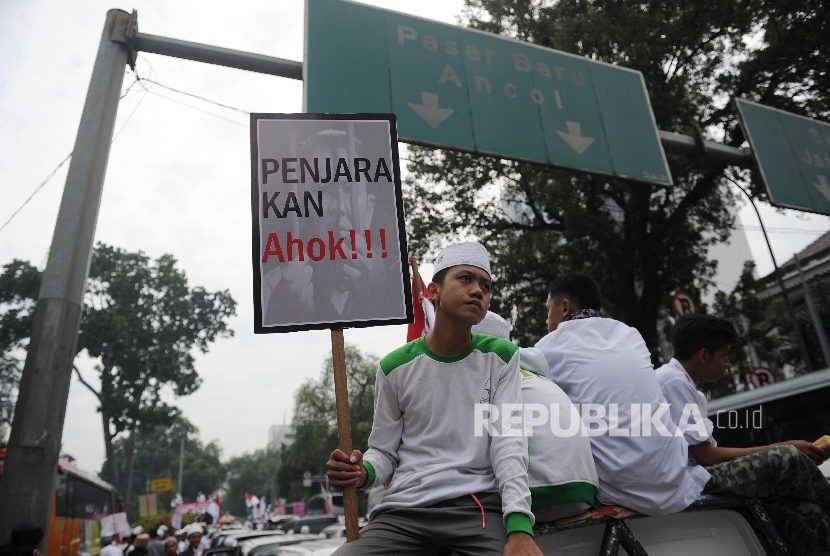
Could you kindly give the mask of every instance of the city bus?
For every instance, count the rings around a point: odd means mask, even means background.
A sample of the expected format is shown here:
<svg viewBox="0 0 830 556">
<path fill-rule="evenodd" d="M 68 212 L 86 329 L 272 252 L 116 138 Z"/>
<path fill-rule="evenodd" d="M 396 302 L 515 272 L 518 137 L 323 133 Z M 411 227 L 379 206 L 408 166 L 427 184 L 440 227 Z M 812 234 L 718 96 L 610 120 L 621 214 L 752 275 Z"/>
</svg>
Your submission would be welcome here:
<svg viewBox="0 0 830 556">
<path fill-rule="evenodd" d="M 708 416 L 714 424 L 713 436 L 719 445 L 726 447 L 750 447 L 797 439 L 812 441 L 830 433 L 830 368 L 795 378 L 713 400 L 708 405 Z M 830 462 L 825 462 L 820 468 L 826 476 L 830 477 Z"/>
<path fill-rule="evenodd" d="M 46 541 L 46 556 L 78 556 L 82 555 L 97 556 L 100 551 L 100 518 L 111 514 L 118 500 L 116 488 L 92 474 L 82 470 L 69 461 L 59 459 L 51 515 Z M 2 469 L 6 454 L 6 449 L 0 449 L 0 480 L 2 480 Z"/>
</svg>

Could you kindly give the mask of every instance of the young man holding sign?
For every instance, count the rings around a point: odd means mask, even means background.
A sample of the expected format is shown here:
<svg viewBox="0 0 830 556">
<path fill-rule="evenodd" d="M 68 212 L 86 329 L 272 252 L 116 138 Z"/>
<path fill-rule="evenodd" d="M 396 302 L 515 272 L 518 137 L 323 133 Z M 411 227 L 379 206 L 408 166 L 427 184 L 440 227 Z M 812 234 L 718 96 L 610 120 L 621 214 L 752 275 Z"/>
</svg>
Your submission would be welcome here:
<svg viewBox="0 0 830 556">
<path fill-rule="evenodd" d="M 366 455 L 357 450 L 348 455 L 336 449 L 327 464 L 329 480 L 333 486 L 367 488 L 391 479 L 391 483 L 358 540 L 342 546 L 336 556 L 396 554 L 435 555 L 443 546 L 462 556 L 476 555 L 542 556 L 532 537 L 532 518 L 527 470 L 527 443 L 520 430 L 511 430 L 509 417 L 490 419 L 498 434 L 476 431 L 476 406 L 485 403 L 500 409 L 521 403 L 518 347 L 503 339 L 472 334 L 470 329 L 484 318 L 490 303 L 491 285 L 489 256 L 485 248 L 476 242 L 447 246 L 436 259 L 434 280 L 427 286 L 429 297 L 437 305 L 433 332 L 392 352 L 383 359 L 377 373 L 374 422 Z"/>
</svg>

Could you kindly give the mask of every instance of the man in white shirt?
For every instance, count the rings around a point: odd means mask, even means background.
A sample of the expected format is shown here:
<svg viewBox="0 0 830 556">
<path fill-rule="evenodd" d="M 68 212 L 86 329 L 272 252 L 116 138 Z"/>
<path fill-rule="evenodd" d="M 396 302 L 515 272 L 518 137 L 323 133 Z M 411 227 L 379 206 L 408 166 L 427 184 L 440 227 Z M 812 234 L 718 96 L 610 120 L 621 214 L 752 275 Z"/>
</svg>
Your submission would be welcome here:
<svg viewBox="0 0 830 556">
<path fill-rule="evenodd" d="M 795 555 L 830 554 L 830 485 L 816 466 L 830 457 L 829 453 L 804 440 L 794 440 L 771 445 L 746 448 L 719 447 L 712 436 L 713 424 L 707 417 L 707 400 L 695 385 L 700 381 L 715 382 L 723 377 L 730 364 L 728 353 L 729 345 L 739 337 L 731 321 L 714 316 L 693 314 L 680 317 L 672 330 L 672 343 L 675 357 L 656 371 L 665 399 L 671 404 L 671 415 L 689 444 L 689 467 L 693 469 L 704 466 L 712 477 L 704 492 L 733 494 L 760 499 Z"/>
<path fill-rule="evenodd" d="M 580 434 L 580 419 L 577 410 L 562 389 L 547 378 L 548 368 L 544 355 L 539 349 L 519 347 L 519 367 L 523 405 L 524 432 L 527 437 L 529 460 L 528 473 L 531 498 L 531 508 L 538 522 L 554 521 L 558 519 L 579 514 L 597 506 L 598 481 L 596 468 L 592 456 L 589 438 Z M 510 325 L 498 314 L 488 311 L 483 321 L 472 328 L 473 333 L 489 335 L 510 340 Z"/>
<path fill-rule="evenodd" d="M 536 344 L 547 360 L 550 379 L 564 390 L 572 402 L 579 405 L 583 421 L 587 427 L 599 480 L 599 500 L 604 503 L 622 505 L 648 515 L 663 515 L 683 510 L 698 498 L 710 476 L 703 468 L 686 469 L 688 446 L 681 436 L 675 436 L 676 427 L 672 422 L 652 365 L 650 353 L 638 331 L 618 321 L 600 316 L 602 301 L 599 287 L 593 279 L 582 273 L 569 273 L 556 280 L 551 287 L 547 301 L 549 333 Z"/>
<path fill-rule="evenodd" d="M 114 537 L 108 536 L 101 538 L 101 545 L 100 556 L 122 556 L 122 552 L 120 548 L 113 544 Z"/>
</svg>

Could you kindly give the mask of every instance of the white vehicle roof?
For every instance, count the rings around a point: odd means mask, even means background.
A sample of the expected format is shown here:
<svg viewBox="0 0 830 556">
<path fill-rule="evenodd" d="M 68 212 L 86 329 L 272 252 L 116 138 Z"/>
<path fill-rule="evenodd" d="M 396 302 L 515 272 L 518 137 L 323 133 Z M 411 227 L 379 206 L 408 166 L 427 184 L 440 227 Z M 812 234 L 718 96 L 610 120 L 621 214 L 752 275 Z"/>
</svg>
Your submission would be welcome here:
<svg viewBox="0 0 830 556">
<path fill-rule="evenodd" d="M 319 539 L 318 535 L 306 534 L 299 534 L 287 535 L 281 532 L 279 534 L 251 539 L 243 542 L 238 545 L 241 556 L 246 556 L 253 551 L 258 552 L 257 548 L 272 546 L 273 548 L 268 550 L 269 553 L 274 553 L 279 546 L 296 544 Z"/>
<path fill-rule="evenodd" d="M 332 539 L 320 539 L 313 541 L 303 542 L 299 544 L 283 547 L 271 554 L 277 556 L 331 556 L 345 541 L 344 537 Z"/>
</svg>

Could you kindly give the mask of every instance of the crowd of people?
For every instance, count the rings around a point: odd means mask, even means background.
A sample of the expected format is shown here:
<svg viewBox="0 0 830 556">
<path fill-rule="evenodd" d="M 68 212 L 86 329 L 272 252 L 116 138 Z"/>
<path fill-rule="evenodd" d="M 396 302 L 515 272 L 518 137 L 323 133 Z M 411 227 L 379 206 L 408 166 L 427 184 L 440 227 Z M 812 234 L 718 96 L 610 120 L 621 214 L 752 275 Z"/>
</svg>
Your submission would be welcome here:
<svg viewBox="0 0 830 556">
<path fill-rule="evenodd" d="M 138 526 L 132 530 L 130 535 L 124 539 L 125 546 L 117 545 L 114 537 L 102 537 L 100 556 L 201 556 L 204 550 L 209 549 L 209 542 L 206 536 L 206 531 L 202 525 L 194 523 L 169 535 L 167 525 L 161 525 L 151 529 L 146 534 L 142 526 Z"/>
<path fill-rule="evenodd" d="M 729 320 L 707 315 L 687 315 L 678 319 L 671 336 L 675 353 L 670 362 L 655 370 L 648 348 L 637 330 L 602 314 L 601 289 L 591 277 L 574 271 L 553 282 L 546 300 L 548 333 L 532 348 L 520 348 L 509 341 L 509 326 L 504 319 L 488 311 L 492 286 L 488 252 L 478 243 L 449 245 L 439 254 L 427 293 L 436 310 L 431 332 L 382 358 L 377 374 L 374 419 L 367 453 L 334 451 L 326 467 L 332 486 L 365 488 L 388 483 L 388 488 L 358 540 L 340 547 L 336 556 L 395 554 L 434 554 L 541 555 L 533 539 L 533 523 L 575 515 L 604 503 L 646 515 L 660 516 L 685 510 L 703 494 L 729 494 L 759 499 L 794 555 L 830 555 L 830 485 L 816 465 L 830 458 L 830 441 L 818 445 L 802 440 L 744 449 L 717 447 L 698 382 L 719 380 L 730 365 L 728 349 L 738 336 Z"/>
</svg>

